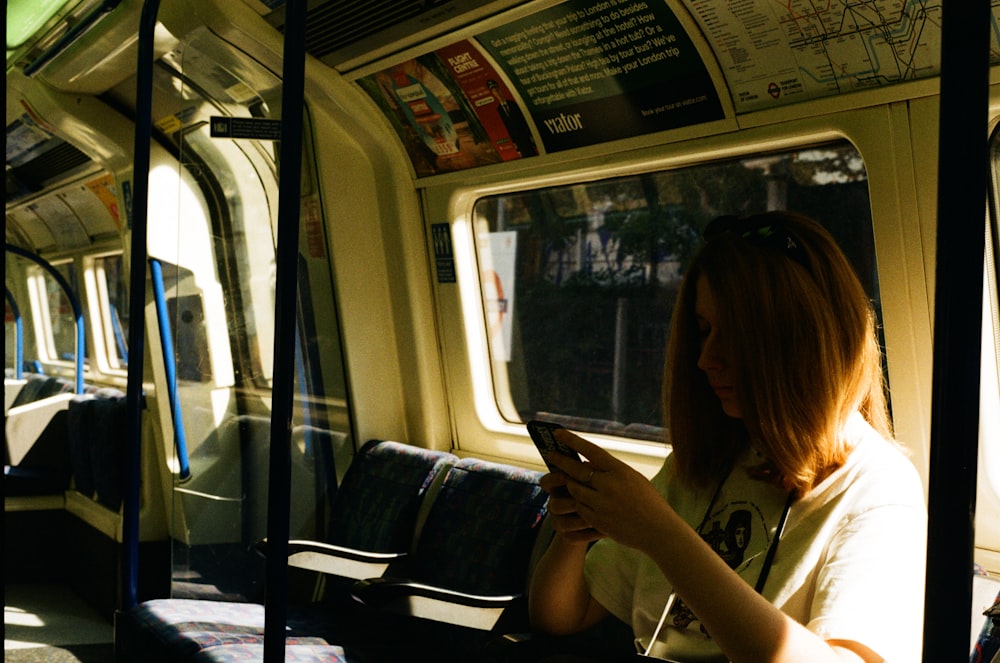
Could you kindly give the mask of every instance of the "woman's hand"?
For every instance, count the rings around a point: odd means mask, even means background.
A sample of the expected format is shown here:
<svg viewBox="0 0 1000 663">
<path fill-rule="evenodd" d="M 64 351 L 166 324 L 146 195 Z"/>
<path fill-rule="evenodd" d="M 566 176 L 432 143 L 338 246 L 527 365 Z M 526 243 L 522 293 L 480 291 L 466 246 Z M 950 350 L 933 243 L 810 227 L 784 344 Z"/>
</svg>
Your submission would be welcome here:
<svg viewBox="0 0 1000 663">
<path fill-rule="evenodd" d="M 644 477 L 600 448 L 565 430 L 557 430 L 554 436 L 586 458 L 588 462 L 581 462 L 557 453 L 549 454 L 545 459 L 558 470 L 542 480 L 558 494 L 564 488 L 566 493 L 552 499 L 560 513 L 570 516 L 574 533 L 597 532 L 649 555 L 687 605 L 699 618 L 731 661 L 815 661 L 832 662 L 881 660 L 875 653 L 860 643 L 848 640 L 824 641 L 786 615 L 760 595 L 727 565 L 698 534 L 682 520 Z M 560 620 L 551 632 L 573 632 L 593 620 L 578 606 L 567 628 Z M 561 577 L 553 577 L 546 589 L 553 591 L 570 584 Z M 533 614 L 561 613 L 547 604 L 547 610 L 537 608 Z M 572 605 L 581 606 L 587 602 L 579 597 Z M 577 559 L 582 576 L 582 553 Z"/>
<path fill-rule="evenodd" d="M 550 493 L 549 511 L 553 514 L 554 526 L 563 536 L 573 541 L 591 541 L 606 535 L 625 545 L 643 550 L 645 545 L 652 545 L 654 530 L 670 521 L 663 514 L 671 511 L 669 506 L 644 476 L 599 447 L 566 430 L 558 430 L 554 433 L 558 440 L 581 454 L 589 462 L 581 462 L 557 453 L 548 454 L 546 460 L 560 471 L 545 475 L 540 485 Z"/>
<path fill-rule="evenodd" d="M 553 528 L 568 542 L 579 543 L 588 543 L 603 538 L 603 534 L 588 524 L 579 514 L 576 500 L 569 494 L 567 486 L 569 479 L 562 471 L 556 471 L 543 476 L 540 482 L 541 487 L 549 494 L 548 511 L 550 515 Z"/>
</svg>

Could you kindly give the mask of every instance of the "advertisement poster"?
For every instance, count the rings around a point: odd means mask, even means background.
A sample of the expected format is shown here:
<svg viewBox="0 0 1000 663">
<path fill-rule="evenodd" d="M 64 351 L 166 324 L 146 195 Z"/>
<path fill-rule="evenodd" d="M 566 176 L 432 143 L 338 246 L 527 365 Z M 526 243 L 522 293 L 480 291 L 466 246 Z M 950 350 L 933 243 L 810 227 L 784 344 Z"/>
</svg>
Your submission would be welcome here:
<svg viewBox="0 0 1000 663">
<path fill-rule="evenodd" d="M 517 132 L 520 145 L 505 127 L 496 107 L 502 91 L 510 95 L 494 70 L 469 42 L 463 41 L 449 47 L 399 64 L 357 81 L 388 117 L 405 145 L 418 176 L 425 176 L 499 162 L 521 156 L 520 147 L 527 151 L 533 148 L 533 140 L 525 142 Z M 524 120 L 518 109 L 517 116 Z"/>
<path fill-rule="evenodd" d="M 483 266 L 481 274 L 484 301 L 489 332 L 491 353 L 496 361 L 510 361 L 513 331 L 512 326 L 514 304 L 517 231 L 503 231 L 488 234 L 488 251 L 481 251 Z"/>
<path fill-rule="evenodd" d="M 671 10 L 660 0 L 571 0 L 477 36 L 477 41 L 503 69 L 525 102 L 547 153 L 710 121 L 724 118 L 716 90 L 698 52 Z"/>
<path fill-rule="evenodd" d="M 121 230 L 121 222 L 119 214 L 117 197 L 115 191 L 115 185 L 113 175 L 106 174 L 86 182 L 85 186 L 97 197 L 107 210 L 113 219 L 117 227 Z"/>
<path fill-rule="evenodd" d="M 520 106 L 514 99 L 506 84 L 490 63 L 469 41 L 462 41 L 452 46 L 440 49 L 436 53 L 451 71 L 454 79 L 467 99 L 498 153 L 504 161 L 535 155 L 538 151 L 528 122 Z"/>
<path fill-rule="evenodd" d="M 418 177 L 449 172 L 722 119 L 724 114 L 717 92 L 697 50 L 671 10 L 660 0 L 569 0 L 521 19 L 362 78 L 356 81 L 382 109 L 406 147 Z"/>
</svg>

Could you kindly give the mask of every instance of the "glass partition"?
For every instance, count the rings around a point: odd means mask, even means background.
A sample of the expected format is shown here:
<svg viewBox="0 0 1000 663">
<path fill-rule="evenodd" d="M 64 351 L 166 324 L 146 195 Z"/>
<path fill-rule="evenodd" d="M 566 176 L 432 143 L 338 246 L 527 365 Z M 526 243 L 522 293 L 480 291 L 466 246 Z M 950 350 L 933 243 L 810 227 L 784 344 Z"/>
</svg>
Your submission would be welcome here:
<svg viewBox="0 0 1000 663">
<path fill-rule="evenodd" d="M 278 170 L 278 135 L 219 134 L 215 129 L 237 117 L 245 126 L 267 126 L 280 118 L 280 80 L 258 63 L 205 30 L 194 30 L 186 42 L 160 60 L 155 73 L 157 92 L 177 110 L 155 122 L 162 139 L 172 144 L 178 156 L 177 169 L 153 167 L 150 210 L 161 218 L 150 217 L 149 255 L 162 266 L 164 305 L 174 346 L 171 354 L 180 406 L 173 426 L 184 431 L 191 478 L 175 474 L 172 509 L 173 595 L 261 601 L 264 587 L 264 561 L 253 548 L 266 535 L 273 349 L 276 324 L 295 325 L 297 341 L 293 426 L 290 442 L 292 472 L 291 537 L 324 540 L 329 503 L 336 489 L 337 468 L 349 463 L 353 447 L 332 275 L 322 231 L 318 186 L 306 168 L 302 191 L 303 216 L 309 215 L 309 232 L 301 232 L 298 319 L 278 322 L 274 318 Z M 303 158 L 311 159 L 308 126 Z"/>
</svg>

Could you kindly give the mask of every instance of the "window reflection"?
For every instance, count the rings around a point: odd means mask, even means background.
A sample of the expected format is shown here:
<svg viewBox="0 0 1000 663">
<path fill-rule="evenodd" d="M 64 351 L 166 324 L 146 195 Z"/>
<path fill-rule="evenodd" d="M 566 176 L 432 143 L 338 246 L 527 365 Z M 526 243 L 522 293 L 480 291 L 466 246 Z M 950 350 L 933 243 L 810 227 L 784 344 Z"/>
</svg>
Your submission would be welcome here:
<svg viewBox="0 0 1000 663">
<path fill-rule="evenodd" d="M 789 209 L 814 217 L 827 227 L 850 257 L 878 310 L 878 289 L 866 171 L 859 152 L 843 142 L 811 149 L 578 184 L 504 194 L 480 199 L 473 210 L 478 240 L 484 314 L 488 328 L 496 399 L 506 420 L 523 422 L 540 414 L 549 418 L 570 417 L 576 429 L 614 433 L 640 438 L 655 437 L 662 422 L 660 399 L 664 354 L 672 310 L 682 275 L 699 244 L 702 228 L 720 214 L 751 214 L 773 209 Z"/>
</svg>

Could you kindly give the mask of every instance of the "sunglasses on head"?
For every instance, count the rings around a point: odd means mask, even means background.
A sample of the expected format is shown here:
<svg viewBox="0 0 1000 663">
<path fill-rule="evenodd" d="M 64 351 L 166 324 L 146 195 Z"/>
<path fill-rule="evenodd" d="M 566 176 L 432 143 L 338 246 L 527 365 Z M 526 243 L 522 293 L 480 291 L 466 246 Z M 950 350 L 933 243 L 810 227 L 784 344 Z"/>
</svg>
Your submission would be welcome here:
<svg viewBox="0 0 1000 663">
<path fill-rule="evenodd" d="M 779 219 L 766 215 L 754 215 L 747 217 L 738 217 L 733 214 L 714 218 L 704 229 L 703 238 L 707 241 L 725 234 L 731 234 L 759 247 L 777 250 L 808 269 L 808 260 L 804 249 Z"/>
</svg>

